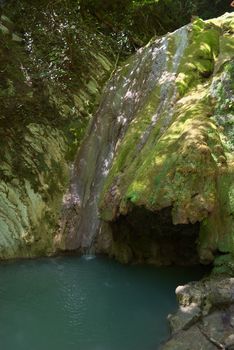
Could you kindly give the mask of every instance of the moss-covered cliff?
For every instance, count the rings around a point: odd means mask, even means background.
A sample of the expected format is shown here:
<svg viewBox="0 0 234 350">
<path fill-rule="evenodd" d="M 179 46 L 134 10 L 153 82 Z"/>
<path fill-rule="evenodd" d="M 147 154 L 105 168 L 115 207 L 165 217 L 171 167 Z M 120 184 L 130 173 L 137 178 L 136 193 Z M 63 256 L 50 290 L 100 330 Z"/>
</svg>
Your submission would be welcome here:
<svg viewBox="0 0 234 350">
<path fill-rule="evenodd" d="M 180 240 L 180 235 L 172 230 L 180 231 L 185 241 L 189 234 L 183 231 L 186 225 L 190 225 L 192 238 L 187 245 L 197 245 L 200 261 L 207 263 L 213 261 L 215 254 L 219 252 L 225 253 L 229 252 L 234 253 L 234 224 L 233 189 L 234 184 L 233 131 L 234 114 L 233 80 L 234 68 L 233 64 L 234 50 L 233 28 L 234 22 L 233 15 L 227 14 L 217 19 L 205 21 L 198 19 L 182 31 L 167 35 L 164 40 L 165 69 L 160 77 L 155 76 L 157 83 L 154 88 L 137 111 L 117 149 L 113 164 L 106 180 L 100 202 L 101 217 L 112 225 L 114 229 L 112 252 L 116 257 L 127 261 L 133 259 L 147 260 L 152 259 L 156 262 L 176 262 L 165 255 L 166 250 L 162 241 L 164 235 L 165 241 L 173 240 L 174 250 L 179 254 L 187 249 Z M 159 40 L 151 43 L 152 51 L 163 43 Z M 195 223 L 200 223 L 196 230 L 194 236 L 194 227 Z M 159 219 L 151 220 L 153 214 Z"/>
<path fill-rule="evenodd" d="M 22 0 L 5 2 L 5 6 L 0 11 L 0 63 L 2 68 L 0 72 L 0 131 L 1 135 L 0 146 L 0 258 L 27 257 L 53 253 L 60 248 L 66 249 L 65 240 L 71 249 L 76 249 L 66 230 L 58 230 L 63 196 L 69 186 L 70 165 L 73 161 L 78 147 L 83 137 L 92 113 L 98 105 L 101 91 L 106 80 L 113 74 L 119 63 L 153 34 L 161 34 L 184 23 L 194 14 L 200 11 L 206 1 L 196 2 L 196 8 L 190 8 L 184 17 L 176 22 L 173 10 L 176 3 L 163 1 L 148 3 L 133 2 L 103 3 L 100 9 L 98 1 L 78 2 L 74 0 L 49 2 L 45 0 L 30 2 Z M 144 74 L 150 74 L 150 84 L 154 84 L 154 71 L 151 75 L 151 64 L 155 60 L 152 43 L 167 41 L 168 57 L 166 61 L 167 69 L 173 79 L 166 75 L 160 78 L 164 87 L 162 91 L 159 85 L 148 94 L 146 81 L 143 103 L 132 99 L 129 88 L 136 83 L 131 78 L 131 63 L 137 68 L 141 52 L 129 59 L 118 79 L 112 78 L 119 84 L 114 106 L 108 105 L 109 120 L 118 111 L 126 112 L 122 103 L 125 99 L 129 102 L 129 112 L 135 111 L 129 119 L 134 119 L 127 131 L 108 179 L 101 206 L 103 218 L 113 220 L 120 216 L 125 217 L 132 205 L 140 207 L 143 200 L 146 211 L 152 213 L 173 204 L 173 223 L 202 221 L 201 250 L 207 256 L 217 249 L 214 235 L 220 235 L 220 229 L 210 234 L 212 224 L 216 230 L 219 224 L 226 233 L 220 214 L 208 215 L 210 209 L 214 214 L 213 205 L 225 201 L 229 189 L 230 171 L 223 170 L 225 180 L 216 185 L 216 190 L 200 184 L 199 194 L 205 189 L 203 205 L 196 193 L 196 175 L 193 181 L 193 190 L 186 184 L 183 199 L 180 191 L 186 180 L 174 181 L 173 190 L 165 180 L 162 187 L 168 193 L 159 200 L 155 198 L 161 197 L 150 176 L 157 171 L 165 172 L 163 163 L 171 149 L 178 146 L 186 153 L 187 142 L 168 140 L 168 151 L 162 151 L 163 143 L 158 142 L 157 147 L 152 139 L 167 136 L 166 132 L 159 132 L 160 124 L 166 129 L 175 122 L 173 134 L 183 133 L 183 108 L 187 108 L 192 117 L 188 117 L 187 128 L 191 130 L 199 117 L 199 110 L 206 115 L 214 112 L 209 124 L 211 141 L 221 145 L 215 152 L 220 169 L 229 169 L 230 160 L 228 148 L 222 149 L 225 138 L 219 139 L 218 123 L 228 138 L 227 145 L 230 149 L 232 130 L 230 122 L 225 116 L 227 104 L 221 102 L 229 99 L 231 66 L 222 64 L 231 60 L 231 27 L 225 19 L 223 25 L 217 21 L 214 25 L 198 21 L 192 26 L 189 38 L 195 42 L 188 46 L 187 29 L 151 42 L 142 52 L 151 52 L 152 56 L 144 68 L 144 61 L 139 77 L 144 80 Z M 108 200 L 108 193 L 115 193 L 112 187 L 117 171 L 122 210 L 116 209 L 119 205 L 119 198 Z M 149 121 L 157 108 L 162 108 L 159 124 Z M 123 131 L 121 124 L 116 123 L 115 135 L 119 146 Z M 154 22 L 154 15 L 160 16 L 166 7 L 170 9 L 164 21 Z M 212 84 L 212 92 L 209 96 L 207 84 L 214 70 L 217 79 Z M 226 236 L 217 248 L 226 252 L 230 236 Z M 72 206 L 70 225 L 75 233 L 74 221 L 79 217 Z M 164 117 L 171 94 L 174 107 L 170 110 L 170 118 Z M 139 157 L 135 157 L 137 140 L 144 134 L 147 140 L 140 141 Z M 183 172 L 188 165 L 180 153 L 181 159 L 176 159 Z M 159 222 L 167 224 L 171 217 L 167 210 Z M 194 149 L 194 167 L 203 164 Z M 151 161 L 156 153 L 160 155 L 157 164 L 152 165 Z M 144 33 L 137 30 L 139 22 L 144 22 Z M 143 10 L 150 15 L 145 23 L 141 14 Z M 200 95 L 195 91 L 198 81 L 202 83 Z M 148 191 L 143 188 L 147 182 L 147 178 L 152 180 Z M 228 216 L 230 210 L 227 203 L 222 208 Z M 198 201 L 201 213 L 192 209 Z M 168 162 L 168 169 L 173 167 L 173 155 Z M 217 2 L 211 11 L 221 11 Z M 181 172 L 175 169 L 168 172 L 173 179 L 173 172 Z M 212 108 L 206 105 L 208 100 L 212 101 Z M 106 132 L 107 142 L 112 132 Z M 125 73 L 130 75 L 126 85 Z M 214 166 L 207 155 L 212 171 Z M 195 52 L 188 59 L 190 49 Z M 125 116 L 118 116 L 124 124 Z M 217 192 L 217 186 L 226 190 Z M 177 76 L 175 90 L 174 77 L 176 72 Z M 205 137 L 201 129 L 199 138 Z M 92 185 L 91 174 L 87 182 Z M 168 192 L 175 190 L 175 197 Z M 176 227 L 170 222 L 169 229 Z M 208 128 L 205 118 L 202 123 Z M 165 68 L 161 61 L 161 72 Z M 184 209 L 189 202 L 191 208 Z M 183 57 L 184 49 L 189 50 Z M 165 94 L 167 98 L 160 104 Z M 191 245 L 194 237 L 188 240 Z M 214 190 L 217 196 L 212 198 Z M 193 104 L 196 99 L 197 109 Z M 95 172 L 93 163 L 91 169 Z M 131 103 L 136 107 L 130 108 Z M 191 202 L 190 195 L 194 198 Z M 116 212 L 113 216 L 112 209 Z"/>
</svg>

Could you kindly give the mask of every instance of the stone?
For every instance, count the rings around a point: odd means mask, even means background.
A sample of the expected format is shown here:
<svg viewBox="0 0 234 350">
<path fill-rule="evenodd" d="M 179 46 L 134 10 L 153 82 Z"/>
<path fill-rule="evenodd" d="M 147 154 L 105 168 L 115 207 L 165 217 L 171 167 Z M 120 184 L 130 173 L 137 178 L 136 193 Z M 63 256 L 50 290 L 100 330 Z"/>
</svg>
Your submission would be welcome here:
<svg viewBox="0 0 234 350">
<path fill-rule="evenodd" d="M 232 334 L 228 336 L 225 340 L 225 345 L 229 350 L 234 349 L 234 334 Z"/>
<path fill-rule="evenodd" d="M 197 18 L 188 26 L 176 31 L 161 39 L 157 39 L 138 53 L 139 57 L 147 59 L 149 72 L 157 64 L 154 83 L 149 88 L 150 93 L 143 99 L 139 109 L 135 103 L 129 126 L 125 128 L 117 147 L 113 162 L 104 184 L 99 203 L 100 214 L 102 219 L 119 229 L 119 235 L 114 233 L 116 247 L 121 242 L 121 246 L 126 237 L 125 233 L 121 234 L 121 227 L 129 227 L 126 244 L 133 247 L 135 259 L 142 259 L 140 249 L 135 248 L 135 234 L 144 246 L 143 260 L 153 259 L 159 263 L 195 263 L 199 259 L 202 264 L 209 264 L 213 262 L 217 252 L 234 253 L 233 239 L 234 229 L 233 209 L 234 163 L 233 129 L 232 125 L 233 109 L 233 92 L 232 88 L 233 74 L 233 46 L 232 42 L 233 14 L 225 14 L 219 18 L 206 21 Z M 131 74 L 135 76 L 137 83 L 132 94 L 143 97 L 137 89 L 143 84 L 132 66 Z M 157 242 L 161 256 L 151 256 L 150 246 Z M 122 110 L 127 109 L 131 100 L 129 96 L 124 97 Z M 168 61 L 168 67 L 164 66 L 166 56 Z M 127 79 L 124 67 L 121 73 Z M 115 248 L 115 256 L 118 260 L 118 250 Z M 179 248 L 173 250 L 173 244 L 177 244 Z M 178 252 L 184 252 L 180 259 Z M 153 221 L 154 216 L 159 225 Z M 193 246 L 198 256 L 193 251 Z"/>
<path fill-rule="evenodd" d="M 174 315 L 170 315 L 169 320 L 172 332 L 171 337 L 161 349 L 189 349 L 193 350 L 202 349 L 232 349 L 234 340 L 233 335 L 233 326 L 234 304 L 232 294 L 234 289 L 233 278 L 227 278 L 222 276 L 211 277 L 207 278 L 202 281 L 194 282 L 188 284 L 184 286 L 179 286 L 176 291 L 179 303 L 179 309 Z M 198 343 L 198 333 L 200 333 Z"/>
<path fill-rule="evenodd" d="M 175 335 L 175 336 L 168 340 L 168 342 L 160 349 L 165 350 L 215 350 L 218 348 L 208 340 L 201 332 L 197 326 L 193 326 L 186 331 L 182 331 L 176 334 Z"/>
<path fill-rule="evenodd" d="M 168 318 L 170 325 L 172 334 L 182 330 L 185 330 L 189 328 L 193 324 L 197 322 L 201 316 L 201 310 L 196 303 L 191 303 L 190 305 L 186 306 L 180 306 L 179 309 L 175 315 L 170 315 Z"/>
</svg>

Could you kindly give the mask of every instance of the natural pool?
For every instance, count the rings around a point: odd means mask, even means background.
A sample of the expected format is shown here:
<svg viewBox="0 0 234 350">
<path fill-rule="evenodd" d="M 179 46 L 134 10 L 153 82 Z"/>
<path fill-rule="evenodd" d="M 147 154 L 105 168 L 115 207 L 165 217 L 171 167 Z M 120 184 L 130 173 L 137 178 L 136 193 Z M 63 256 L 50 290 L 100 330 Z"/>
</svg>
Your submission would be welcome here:
<svg viewBox="0 0 234 350">
<path fill-rule="evenodd" d="M 82 257 L 63 257 L 48 259 L 26 260 L 0 264 L 0 349 L 5 350 L 137 350 L 155 350 L 159 348 L 161 342 L 167 338 L 168 334 L 167 314 L 176 309 L 176 301 L 174 291 L 177 285 L 200 278 L 204 272 L 199 267 L 193 268 L 174 267 L 168 268 L 157 268 L 146 266 L 124 266 L 114 261 L 102 258 Z"/>
</svg>

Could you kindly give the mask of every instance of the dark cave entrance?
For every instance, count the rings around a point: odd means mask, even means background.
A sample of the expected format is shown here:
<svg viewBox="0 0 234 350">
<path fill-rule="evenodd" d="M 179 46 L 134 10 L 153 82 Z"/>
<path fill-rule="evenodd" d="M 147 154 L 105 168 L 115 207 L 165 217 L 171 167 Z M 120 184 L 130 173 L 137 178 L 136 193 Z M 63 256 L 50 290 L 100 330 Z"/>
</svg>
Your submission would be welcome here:
<svg viewBox="0 0 234 350">
<path fill-rule="evenodd" d="M 199 258 L 197 250 L 197 240 L 199 232 L 199 223 L 193 224 L 185 224 L 173 225 L 171 215 L 171 208 L 167 208 L 162 210 L 157 213 L 154 213 L 142 207 L 134 207 L 128 215 L 119 217 L 117 221 L 111 224 L 113 237 L 113 256 L 123 262 L 151 263 L 157 265 L 194 265 L 199 264 Z"/>
</svg>

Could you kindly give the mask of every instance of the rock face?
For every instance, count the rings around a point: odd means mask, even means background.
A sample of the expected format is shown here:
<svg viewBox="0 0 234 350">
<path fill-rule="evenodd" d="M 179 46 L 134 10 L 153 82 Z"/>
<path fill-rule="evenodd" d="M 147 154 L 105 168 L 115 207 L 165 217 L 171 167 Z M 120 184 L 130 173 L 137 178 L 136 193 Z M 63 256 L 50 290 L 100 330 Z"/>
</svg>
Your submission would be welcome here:
<svg viewBox="0 0 234 350">
<path fill-rule="evenodd" d="M 168 342 L 162 346 L 162 350 L 208 349 L 234 349 L 234 343 L 234 278 L 226 278 L 219 276 L 220 277 L 209 278 L 199 282 L 192 282 L 187 285 L 177 287 L 176 293 L 179 304 L 179 309 L 177 313 L 168 317 L 170 323 L 172 335 Z"/>
<path fill-rule="evenodd" d="M 63 8 L 56 3 L 44 10 L 44 3 L 35 2 L 35 7 L 23 0 L 15 5 L 6 6 L 0 21 L 1 76 L 0 95 L 1 154 L 0 175 L 0 258 L 23 257 L 51 254 L 58 250 L 76 250 L 83 251 L 92 246 L 96 252 L 107 253 L 125 262 L 133 260 L 152 262 L 158 264 L 211 262 L 216 252 L 233 252 L 233 93 L 232 89 L 233 69 L 233 15 L 227 14 L 215 20 L 205 21 L 197 19 L 191 24 L 163 37 L 152 40 L 146 47 L 141 49 L 120 68 L 108 84 L 100 106 L 86 134 L 85 141 L 80 149 L 72 171 L 71 186 L 64 198 L 63 219 L 59 222 L 63 196 L 69 184 L 69 165 L 87 124 L 90 114 L 97 103 L 104 81 L 110 74 L 113 62 L 112 41 L 96 31 L 96 27 L 78 17 L 74 6 Z M 7 17 L 10 12 L 13 22 Z"/>
<path fill-rule="evenodd" d="M 223 272 L 229 266 L 234 271 L 232 256 L 234 252 L 234 71 L 234 14 L 226 14 L 219 18 L 207 21 L 195 19 L 193 23 L 163 37 L 154 39 L 132 57 L 119 69 L 108 84 L 99 108 L 88 129 L 72 170 L 70 188 L 63 197 L 69 183 L 69 164 L 98 97 L 105 80 L 109 76 L 113 63 L 113 56 L 103 35 L 92 32 L 93 28 L 69 16 L 73 9 L 63 17 L 60 13 L 55 21 L 54 12 L 43 12 L 42 18 L 37 18 L 35 31 L 33 21 L 22 24 L 30 14 L 25 0 L 21 13 L 16 11 L 16 17 L 23 13 L 18 30 L 7 16 L 1 15 L 0 26 L 0 99 L 0 259 L 54 254 L 57 250 L 77 250 L 83 252 L 91 248 L 98 253 L 106 253 L 124 262 L 146 262 L 160 265 L 210 263 L 221 253 L 229 253 L 216 258 L 214 271 Z M 176 291 L 180 306 L 179 311 L 169 318 L 173 335 L 163 349 L 234 349 L 234 279 L 214 276 L 210 279 L 180 287 Z M 45 46 L 52 49 L 43 53 L 43 46 L 37 45 L 41 40 L 49 40 Z M 74 40 L 81 45 L 79 60 L 74 49 Z M 59 40 L 60 50 L 53 50 L 54 41 Z M 76 68 L 83 63 L 79 78 Z M 62 219 L 59 223 L 62 204 L 64 198 Z M 50 39 L 47 33 L 58 33 Z M 68 23 L 72 32 L 66 30 Z"/>
<path fill-rule="evenodd" d="M 233 136 L 234 110 L 233 78 L 234 74 L 234 43 L 233 39 L 234 15 L 228 13 L 219 18 L 207 21 L 197 19 L 191 24 L 152 42 L 137 54 L 139 61 L 145 60 L 145 65 L 136 68 L 129 61 L 120 74 L 135 81 L 135 88 L 129 89 L 128 94 L 122 98 L 123 110 L 126 102 L 132 99 L 132 103 L 137 100 L 138 108 L 134 112 L 124 134 L 116 145 L 113 163 L 104 184 L 100 200 L 100 214 L 102 219 L 110 224 L 113 233 L 109 238 L 109 253 L 122 261 L 134 260 L 161 263 L 176 263 L 182 260 L 191 263 L 198 259 L 204 263 L 212 263 L 217 252 L 234 252 L 233 238 L 234 234 L 234 192 L 234 140 Z M 151 73 L 154 78 L 152 84 L 148 86 L 147 95 L 142 94 L 146 89 L 144 85 Z M 101 251 L 102 247 L 97 236 L 96 249 Z M 184 254 L 185 250 L 191 259 L 187 261 Z M 174 258 L 173 250 L 177 252 L 178 259 Z"/>
<path fill-rule="evenodd" d="M 70 42 L 70 48 L 66 46 L 69 39 L 63 25 L 65 20 L 68 26 L 72 26 L 75 19 L 61 14 L 57 7 L 57 16 L 55 22 L 51 21 L 52 11 L 42 12 L 31 4 L 20 2 L 9 9 L 5 8 L 0 20 L 0 61 L 1 67 L 0 78 L 0 161 L 0 259 L 19 257 L 29 257 L 52 254 L 59 248 L 62 243 L 56 234 L 62 205 L 62 198 L 69 181 L 69 164 L 72 159 L 72 154 L 77 147 L 77 142 L 82 133 L 88 118 L 105 80 L 109 76 L 112 65 L 112 54 L 108 42 L 104 43 L 104 38 L 99 36 L 80 20 L 73 29 L 74 35 Z M 76 31 L 80 33 L 80 54 L 87 58 L 85 75 L 75 74 L 73 64 L 79 69 L 76 52 L 72 50 L 72 45 L 77 46 Z M 9 11 L 17 25 L 15 25 L 6 15 Z M 92 39 L 92 50 L 89 48 Z M 20 29 L 24 32 L 19 34 Z"/>
</svg>

